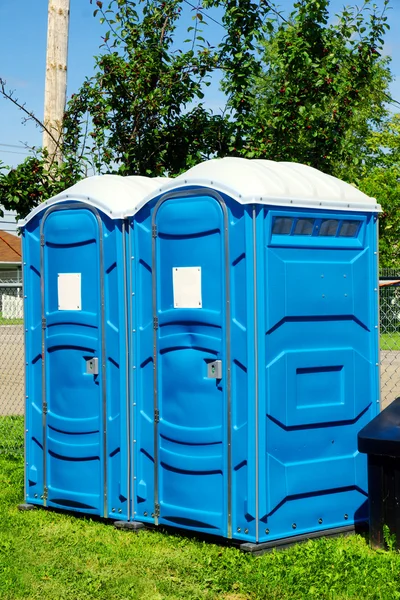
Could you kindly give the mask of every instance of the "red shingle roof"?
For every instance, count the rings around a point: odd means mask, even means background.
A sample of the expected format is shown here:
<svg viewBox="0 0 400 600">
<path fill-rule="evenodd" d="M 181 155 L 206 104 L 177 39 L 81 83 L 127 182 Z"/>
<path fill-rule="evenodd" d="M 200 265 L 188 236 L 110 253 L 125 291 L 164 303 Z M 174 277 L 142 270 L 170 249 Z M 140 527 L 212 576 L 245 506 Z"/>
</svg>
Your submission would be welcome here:
<svg viewBox="0 0 400 600">
<path fill-rule="evenodd" d="M 21 258 L 22 254 L 21 249 L 21 238 L 3 231 L 0 231 L 0 262 L 10 262 L 12 263 L 21 262 Z"/>
</svg>

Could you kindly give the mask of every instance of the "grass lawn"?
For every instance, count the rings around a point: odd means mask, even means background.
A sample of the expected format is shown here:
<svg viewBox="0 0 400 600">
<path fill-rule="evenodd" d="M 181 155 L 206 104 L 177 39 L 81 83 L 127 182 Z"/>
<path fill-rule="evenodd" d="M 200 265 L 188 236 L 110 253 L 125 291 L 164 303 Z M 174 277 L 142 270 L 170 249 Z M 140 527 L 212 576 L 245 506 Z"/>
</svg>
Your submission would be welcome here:
<svg viewBox="0 0 400 600">
<path fill-rule="evenodd" d="M 23 459 L 0 456 L 0 599 L 5 600 L 44 600 L 72 600 L 101 599 L 108 600 L 219 599 L 224 600 L 273 599 L 391 599 L 400 598 L 400 553 L 371 551 L 362 536 L 311 541 L 286 550 L 255 557 L 243 554 L 234 548 L 226 548 L 160 532 L 142 531 L 138 534 L 115 530 L 111 524 L 44 511 L 18 512 L 17 505 L 23 498 Z"/>
<path fill-rule="evenodd" d="M 0 314 L 0 326 L 3 325 L 22 325 L 23 323 L 23 319 L 17 319 L 19 318 L 11 319 L 7 319 L 3 318 L 2 313 L 1 311 Z"/>
<path fill-rule="evenodd" d="M 400 351 L 400 332 L 395 332 L 391 333 L 381 333 L 380 338 L 380 346 L 381 350 L 391 350 Z"/>
<path fill-rule="evenodd" d="M 10 454 L 8 453 L 23 455 L 24 451 L 24 416 L 0 416 L 0 456 L 5 453 Z"/>
</svg>

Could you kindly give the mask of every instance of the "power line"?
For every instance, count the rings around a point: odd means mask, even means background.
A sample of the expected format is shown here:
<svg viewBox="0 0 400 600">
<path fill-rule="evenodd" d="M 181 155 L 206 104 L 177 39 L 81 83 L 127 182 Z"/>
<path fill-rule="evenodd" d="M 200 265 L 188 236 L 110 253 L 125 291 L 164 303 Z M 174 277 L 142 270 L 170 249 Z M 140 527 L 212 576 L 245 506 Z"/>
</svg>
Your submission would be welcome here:
<svg viewBox="0 0 400 600">
<path fill-rule="evenodd" d="M 26 149 L 26 146 L 10 144 L 4 143 L 0 143 L 0 146 L 14 148 L 22 149 Z"/>
<path fill-rule="evenodd" d="M 5 153 L 17 154 L 20 155 L 29 156 L 29 152 L 25 153 L 12 151 L 10 150 L 4 150 L 0 149 L 0 152 Z"/>
</svg>

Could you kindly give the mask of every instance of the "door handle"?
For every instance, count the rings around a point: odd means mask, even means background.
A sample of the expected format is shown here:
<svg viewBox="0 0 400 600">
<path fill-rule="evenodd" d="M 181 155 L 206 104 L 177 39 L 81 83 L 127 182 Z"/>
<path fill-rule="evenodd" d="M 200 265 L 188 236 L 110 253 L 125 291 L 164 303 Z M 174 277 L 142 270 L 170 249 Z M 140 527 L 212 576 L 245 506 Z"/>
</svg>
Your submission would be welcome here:
<svg viewBox="0 0 400 600">
<path fill-rule="evenodd" d="M 209 362 L 207 365 L 207 377 L 209 378 L 218 379 L 222 379 L 222 361 L 220 360 L 214 360 L 216 361 Z"/>
<path fill-rule="evenodd" d="M 97 357 L 94 357 L 86 359 L 86 374 L 97 375 L 99 374 L 98 359 Z"/>
</svg>

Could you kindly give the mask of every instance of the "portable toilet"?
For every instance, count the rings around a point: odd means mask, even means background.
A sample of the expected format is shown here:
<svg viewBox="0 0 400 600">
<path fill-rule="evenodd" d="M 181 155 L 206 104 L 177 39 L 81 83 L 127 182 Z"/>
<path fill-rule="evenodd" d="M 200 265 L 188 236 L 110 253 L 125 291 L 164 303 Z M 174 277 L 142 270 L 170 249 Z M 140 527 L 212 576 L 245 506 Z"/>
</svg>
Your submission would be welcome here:
<svg viewBox="0 0 400 600">
<path fill-rule="evenodd" d="M 350 185 L 302 164 L 225 157 L 201 163 L 140 201 L 130 213 L 129 237 L 131 262 L 133 342 L 132 349 L 133 505 L 133 520 L 176 527 L 239 540 L 245 549 L 286 542 L 290 538 L 343 531 L 368 518 L 366 459 L 357 452 L 357 432 L 379 411 L 377 244 L 378 203 Z"/>
<path fill-rule="evenodd" d="M 125 520 L 130 518 L 130 477 L 128 367 L 128 286 L 125 251 L 127 234 L 123 214 L 158 185 L 160 180 L 141 177 L 125 178 L 106 174 L 85 179 L 34 209 L 22 223 L 26 364 L 26 470 L 25 493 L 27 503 Z"/>
</svg>

